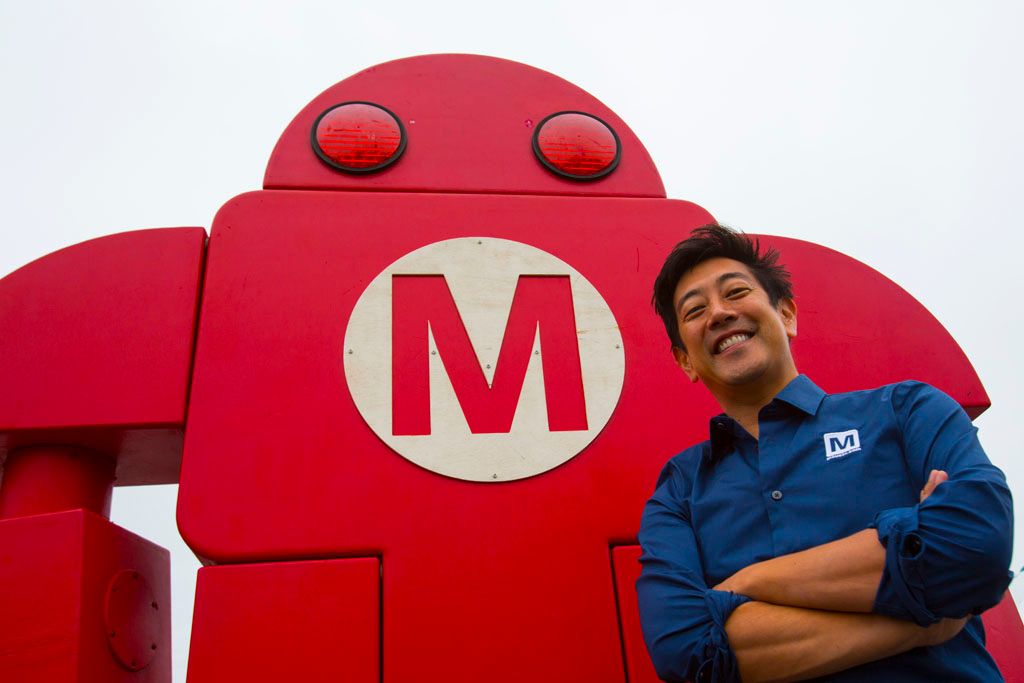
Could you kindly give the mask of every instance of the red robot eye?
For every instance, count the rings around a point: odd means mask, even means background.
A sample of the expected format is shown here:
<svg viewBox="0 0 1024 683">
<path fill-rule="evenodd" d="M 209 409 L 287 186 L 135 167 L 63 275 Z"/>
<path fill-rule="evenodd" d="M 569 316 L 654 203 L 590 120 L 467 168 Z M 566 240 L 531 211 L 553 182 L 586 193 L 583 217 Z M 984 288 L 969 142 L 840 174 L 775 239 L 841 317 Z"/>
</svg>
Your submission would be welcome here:
<svg viewBox="0 0 1024 683">
<path fill-rule="evenodd" d="M 561 176 L 578 180 L 593 180 L 611 173 L 619 163 L 621 152 L 621 144 L 614 130 L 599 118 L 582 112 L 565 111 L 552 114 L 542 120 L 536 128 L 533 138 L 533 149 L 536 156 L 548 169 Z"/>
<path fill-rule="evenodd" d="M 405 131 L 400 121 L 392 112 L 381 106 L 367 102 L 347 102 L 333 106 L 322 113 L 314 123 L 311 133 L 311 144 L 318 157 L 332 167 L 350 173 L 368 173 L 382 169 L 395 162 L 402 154 L 406 145 Z"/>
</svg>

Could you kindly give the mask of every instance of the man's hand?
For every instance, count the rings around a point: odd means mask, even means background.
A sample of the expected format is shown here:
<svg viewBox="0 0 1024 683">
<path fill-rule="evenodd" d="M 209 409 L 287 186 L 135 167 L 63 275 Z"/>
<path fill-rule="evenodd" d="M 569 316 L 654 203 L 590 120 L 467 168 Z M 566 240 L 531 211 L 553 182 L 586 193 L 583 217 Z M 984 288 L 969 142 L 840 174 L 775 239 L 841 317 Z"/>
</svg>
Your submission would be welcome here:
<svg viewBox="0 0 1024 683">
<path fill-rule="evenodd" d="M 841 540 L 747 566 L 714 588 L 746 595 L 756 601 L 737 607 L 725 626 L 744 681 L 793 681 L 820 676 L 919 647 L 940 645 L 959 634 L 969 619 L 943 619 L 928 627 L 920 627 L 912 622 L 870 614 L 884 566 L 885 553 L 874 530 L 868 529 Z M 918 497 L 922 503 L 949 479 L 946 470 L 932 470 Z"/>
<path fill-rule="evenodd" d="M 970 617 L 966 617 L 959 619 L 942 619 L 936 623 L 928 627 L 922 629 L 921 641 L 920 646 L 932 646 L 941 644 L 953 638 L 964 628 Z"/>
<path fill-rule="evenodd" d="M 925 485 L 920 492 L 920 502 L 923 502 L 934 492 L 938 485 L 948 480 L 948 473 L 942 470 L 938 470 L 932 469 L 929 475 L 929 478 Z"/>
</svg>

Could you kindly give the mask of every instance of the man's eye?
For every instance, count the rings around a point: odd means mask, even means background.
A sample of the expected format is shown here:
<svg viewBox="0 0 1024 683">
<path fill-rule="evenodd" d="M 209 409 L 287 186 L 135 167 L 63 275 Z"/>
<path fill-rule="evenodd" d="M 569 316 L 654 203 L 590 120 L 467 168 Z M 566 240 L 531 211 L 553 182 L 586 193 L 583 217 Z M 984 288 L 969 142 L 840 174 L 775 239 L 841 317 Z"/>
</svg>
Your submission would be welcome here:
<svg viewBox="0 0 1024 683">
<path fill-rule="evenodd" d="M 684 320 L 690 320 L 698 316 L 704 309 L 704 305 L 692 307 L 684 313 Z"/>
<path fill-rule="evenodd" d="M 751 291 L 751 289 L 747 287 L 739 287 L 731 289 L 727 292 L 726 296 L 731 299 L 736 298 L 740 298 L 745 295 Z"/>
</svg>

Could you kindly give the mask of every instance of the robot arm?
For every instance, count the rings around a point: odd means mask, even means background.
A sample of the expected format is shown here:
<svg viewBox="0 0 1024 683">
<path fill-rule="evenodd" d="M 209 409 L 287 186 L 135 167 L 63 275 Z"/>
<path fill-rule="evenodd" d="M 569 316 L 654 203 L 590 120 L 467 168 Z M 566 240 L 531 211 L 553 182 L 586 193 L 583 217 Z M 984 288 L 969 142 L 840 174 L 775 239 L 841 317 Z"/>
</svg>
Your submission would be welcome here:
<svg viewBox="0 0 1024 683">
<path fill-rule="evenodd" d="M 0 545 L 9 561 L 0 563 L 1 641 L 13 645 L 0 652 L 0 680 L 117 680 L 131 672 L 149 668 L 147 680 L 170 681 L 169 555 L 166 551 L 108 522 L 112 485 L 172 483 L 178 478 L 205 239 L 202 228 L 177 228 L 129 232 L 93 240 L 61 250 L 21 268 L 0 281 L 0 464 Z"/>
</svg>

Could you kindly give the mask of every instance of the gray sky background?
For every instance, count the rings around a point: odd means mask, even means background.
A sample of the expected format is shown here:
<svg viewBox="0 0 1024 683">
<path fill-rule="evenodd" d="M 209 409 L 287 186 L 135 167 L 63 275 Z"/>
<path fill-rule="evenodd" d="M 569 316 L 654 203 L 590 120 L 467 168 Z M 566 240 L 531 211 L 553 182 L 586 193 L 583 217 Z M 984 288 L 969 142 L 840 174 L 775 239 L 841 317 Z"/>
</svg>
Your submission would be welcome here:
<svg viewBox="0 0 1024 683">
<path fill-rule="evenodd" d="M 7 217 L 0 224 L 0 275 L 65 245 L 117 231 L 161 226 L 208 226 L 219 206 L 238 193 L 259 188 L 270 150 L 291 118 L 320 91 L 359 70 L 390 59 L 433 52 L 482 53 L 521 61 L 569 79 L 604 101 L 638 133 L 661 171 L 669 196 L 699 202 L 721 221 L 742 229 L 805 239 L 838 249 L 874 267 L 907 289 L 945 325 L 971 358 L 994 404 L 977 422 L 985 448 L 1018 493 L 1017 518 L 1024 521 L 1024 468 L 1015 424 L 1024 410 L 1020 342 L 1022 325 L 1021 222 L 1016 198 L 1022 187 L 1024 96 L 1018 83 L 1024 62 L 1024 9 L 1018 2 L 864 1 L 851 2 L 517 2 L 495 6 L 466 2 L 24 2 L 0 0 L 0 192 Z M 116 490 L 113 521 L 173 550 L 175 681 L 184 681 L 196 564 L 174 526 L 174 486 Z M 1016 531 L 1014 568 L 1024 561 L 1023 522 Z"/>
</svg>

